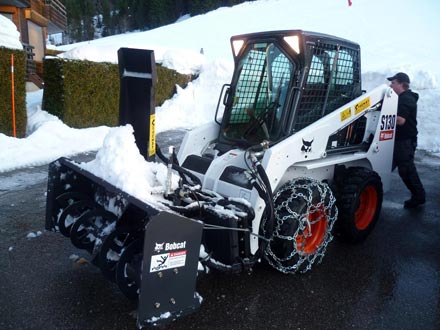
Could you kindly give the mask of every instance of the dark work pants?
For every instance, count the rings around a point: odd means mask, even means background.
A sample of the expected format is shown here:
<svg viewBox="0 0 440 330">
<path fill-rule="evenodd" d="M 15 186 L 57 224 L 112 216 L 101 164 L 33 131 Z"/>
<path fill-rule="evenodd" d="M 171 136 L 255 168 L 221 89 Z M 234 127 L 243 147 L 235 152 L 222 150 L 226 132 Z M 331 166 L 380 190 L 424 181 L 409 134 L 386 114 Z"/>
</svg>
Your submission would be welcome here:
<svg viewBox="0 0 440 330">
<path fill-rule="evenodd" d="M 403 181 L 406 186 L 410 191 L 413 199 L 418 200 L 425 200 L 425 191 L 417 172 L 414 162 L 414 156 L 417 144 L 417 140 L 407 139 L 402 140 L 395 140 L 393 163 L 393 171 L 397 166 L 398 172 Z"/>
</svg>

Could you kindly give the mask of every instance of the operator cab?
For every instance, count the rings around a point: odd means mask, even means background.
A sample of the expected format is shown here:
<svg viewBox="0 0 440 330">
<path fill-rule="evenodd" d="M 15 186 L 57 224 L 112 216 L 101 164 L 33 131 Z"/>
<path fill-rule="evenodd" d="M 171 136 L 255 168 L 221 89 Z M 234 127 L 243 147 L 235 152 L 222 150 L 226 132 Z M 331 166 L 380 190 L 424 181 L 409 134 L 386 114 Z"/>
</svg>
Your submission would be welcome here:
<svg viewBox="0 0 440 330">
<path fill-rule="evenodd" d="M 342 39 L 327 35 L 299 30 L 267 32 L 235 36 L 230 39 L 234 57 L 235 69 L 231 84 L 224 86 L 223 101 L 224 108 L 223 115 L 219 114 L 219 104 L 216 115 L 216 121 L 221 127 L 215 149 L 222 153 L 237 147 L 246 148 L 267 141 L 274 144 L 307 126 L 357 97 L 361 95 L 360 66 L 360 48 L 358 44 Z"/>
</svg>

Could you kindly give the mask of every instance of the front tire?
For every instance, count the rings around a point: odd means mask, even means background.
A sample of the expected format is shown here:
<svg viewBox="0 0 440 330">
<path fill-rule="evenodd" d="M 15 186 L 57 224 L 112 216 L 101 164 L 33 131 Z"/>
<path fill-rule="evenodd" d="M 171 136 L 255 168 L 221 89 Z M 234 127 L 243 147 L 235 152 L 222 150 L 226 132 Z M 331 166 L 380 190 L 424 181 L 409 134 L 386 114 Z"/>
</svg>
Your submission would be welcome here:
<svg viewBox="0 0 440 330">
<path fill-rule="evenodd" d="M 383 197 L 383 192 L 382 183 L 379 175 L 375 172 L 366 168 L 357 167 L 349 168 L 342 172 L 336 180 L 337 184 L 337 204 L 339 211 L 339 219 L 337 223 L 337 232 L 343 240 L 352 243 L 358 243 L 364 241 L 371 232 L 378 221 L 381 209 Z"/>
<path fill-rule="evenodd" d="M 330 188 L 327 184 L 308 178 L 299 178 L 288 182 L 279 189 L 274 197 L 274 212 L 275 216 L 273 234 L 265 250 L 265 257 L 269 264 L 281 272 L 286 273 L 306 272 L 311 269 L 313 264 L 322 260 L 328 244 L 333 238 L 331 231 L 338 213 L 334 197 Z"/>
</svg>

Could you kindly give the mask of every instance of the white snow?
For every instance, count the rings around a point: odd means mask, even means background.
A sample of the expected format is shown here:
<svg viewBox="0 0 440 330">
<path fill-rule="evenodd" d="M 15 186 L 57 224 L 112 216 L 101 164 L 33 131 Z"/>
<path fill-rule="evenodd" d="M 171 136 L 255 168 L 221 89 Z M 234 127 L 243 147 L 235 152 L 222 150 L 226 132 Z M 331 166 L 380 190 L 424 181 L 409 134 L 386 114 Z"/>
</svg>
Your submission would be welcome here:
<svg viewBox="0 0 440 330">
<path fill-rule="evenodd" d="M 35 238 L 42 235 L 42 232 L 40 231 L 36 231 L 38 232 L 29 232 L 26 237 L 29 239 L 34 238 Z"/>
<path fill-rule="evenodd" d="M 166 312 L 161 314 L 157 317 L 154 317 L 154 316 L 147 320 L 145 320 L 149 323 L 153 323 L 153 324 L 161 320 L 167 319 L 171 317 L 173 315 L 169 312 Z"/>
<path fill-rule="evenodd" d="M 131 125 L 127 125 L 120 127 L 112 128 L 110 132 L 104 140 L 102 148 L 98 152 L 95 159 L 90 162 L 81 164 L 82 167 L 109 182 L 124 191 L 141 200 L 154 204 L 159 208 L 163 209 L 162 204 L 157 203 L 157 196 L 152 198 L 152 194 L 162 194 L 165 190 L 165 182 L 167 174 L 167 169 L 165 165 L 158 163 L 147 163 L 139 152 L 134 140 L 133 129 Z M 172 181 L 172 186 L 173 190 L 177 188 L 179 177 L 173 174 Z"/>
<path fill-rule="evenodd" d="M 6 171 L 25 167 L 41 165 L 45 164 L 62 156 L 74 155 L 83 152 L 99 149 L 102 145 L 103 138 L 106 136 L 110 128 L 104 126 L 95 128 L 79 129 L 70 128 L 56 117 L 41 110 L 41 101 L 43 90 L 27 94 L 28 116 L 27 130 L 28 136 L 22 139 L 10 137 L 0 133 L 0 145 L 2 146 L 0 152 L 0 173 Z"/>
<path fill-rule="evenodd" d="M 179 88 L 175 96 L 156 109 L 157 132 L 178 128 L 191 129 L 213 119 L 222 84 L 230 82 L 233 68 L 232 53 L 230 49 L 229 38 L 233 35 L 266 30 L 301 29 L 336 35 L 360 43 L 362 51 L 363 88 L 369 90 L 378 85 L 387 82 L 385 78 L 399 71 L 406 71 L 412 79 L 412 89 L 420 94 L 418 118 L 419 122 L 419 149 L 423 149 L 436 156 L 440 156 L 440 117 L 437 113 L 440 96 L 440 68 L 438 64 L 440 23 L 437 17 L 440 10 L 440 2 L 435 0 L 415 1 L 389 0 L 352 0 L 352 7 L 344 0 L 332 1 L 322 0 L 297 1 L 293 0 L 260 0 L 217 10 L 149 31 L 124 34 L 57 48 L 68 52 L 63 54 L 64 58 L 117 62 L 117 51 L 121 46 L 154 50 L 157 62 L 183 73 L 199 73 L 199 78 L 191 83 L 184 90 Z M 133 151 L 129 141 L 122 142 L 117 140 L 129 135 L 130 128 L 112 129 L 105 127 L 74 129 L 67 126 L 58 119 L 41 109 L 42 91 L 28 93 L 27 102 L 28 115 L 27 138 L 18 139 L 0 133 L 0 173 L 31 166 L 46 164 L 61 156 L 68 156 L 101 148 L 107 132 L 115 135 L 114 147 L 110 146 L 111 153 L 122 146 Z M 112 175 L 120 175 L 122 166 L 137 163 L 139 156 L 133 153 L 133 159 L 124 158 L 124 162 L 117 161 L 102 151 L 95 163 L 96 167 L 104 167 L 107 162 L 115 162 Z M 0 16 L 0 46 L 15 38 L 17 31 Z M 164 170 L 157 166 L 154 175 L 143 167 L 135 170 L 144 173 L 149 185 L 154 190 L 162 189 L 159 172 Z"/>
<path fill-rule="evenodd" d="M 13 49 L 24 49 L 20 41 L 20 35 L 15 25 L 11 20 L 4 16 L 0 14 L 0 47 L 3 47 Z"/>
<path fill-rule="evenodd" d="M 79 256 L 75 254 L 71 254 L 69 257 L 70 260 L 75 261 L 79 259 L 80 257 Z"/>
</svg>

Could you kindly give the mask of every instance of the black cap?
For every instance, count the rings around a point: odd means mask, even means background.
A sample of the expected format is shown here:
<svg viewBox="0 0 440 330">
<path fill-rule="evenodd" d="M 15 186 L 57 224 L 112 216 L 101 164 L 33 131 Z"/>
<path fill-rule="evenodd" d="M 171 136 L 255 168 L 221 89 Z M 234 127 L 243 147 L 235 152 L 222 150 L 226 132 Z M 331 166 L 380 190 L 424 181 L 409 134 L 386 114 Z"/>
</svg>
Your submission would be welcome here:
<svg viewBox="0 0 440 330">
<path fill-rule="evenodd" d="M 392 81 L 392 80 L 396 80 L 401 83 L 405 82 L 409 84 L 410 82 L 409 76 L 406 74 L 402 72 L 398 72 L 400 73 L 397 73 L 393 76 L 392 77 L 388 77 L 387 80 Z"/>
</svg>

